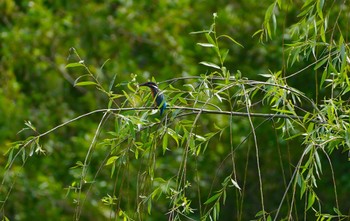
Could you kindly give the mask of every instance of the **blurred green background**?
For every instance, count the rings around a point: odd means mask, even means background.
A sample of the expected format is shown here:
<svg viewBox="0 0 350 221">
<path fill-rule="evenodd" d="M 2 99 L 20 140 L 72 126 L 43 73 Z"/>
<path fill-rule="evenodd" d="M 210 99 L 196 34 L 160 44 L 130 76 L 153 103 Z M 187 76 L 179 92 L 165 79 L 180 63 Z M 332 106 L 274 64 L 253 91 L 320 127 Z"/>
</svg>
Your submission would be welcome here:
<svg viewBox="0 0 350 221">
<path fill-rule="evenodd" d="M 92 87 L 73 87 L 74 80 L 84 73 L 83 69 L 65 69 L 65 65 L 79 60 L 69 49 L 73 46 L 93 73 L 97 73 L 102 83 L 107 87 L 116 73 L 116 83 L 131 81 L 132 75 L 137 75 L 137 81 L 144 82 L 153 77 L 160 82 L 176 77 L 195 76 L 208 73 L 208 68 L 198 63 L 202 61 L 218 62 L 213 51 L 195 44 L 206 41 L 203 35 L 191 35 L 190 32 L 208 29 L 213 21 L 213 13 L 217 13 L 216 30 L 221 34 L 227 34 L 242 44 L 244 48 L 224 40 L 220 42 L 221 48 L 230 49 L 225 65 L 233 73 L 238 70 L 248 79 L 261 79 L 260 74 L 281 70 L 285 61 L 282 44 L 286 40 L 283 36 L 283 26 L 293 23 L 303 2 L 298 0 L 278 18 L 278 29 L 274 39 L 262 45 L 253 34 L 261 27 L 266 9 L 273 1 L 238 0 L 198 1 L 183 0 L 171 1 L 118 1 L 114 0 L 98 1 L 61 1 L 47 0 L 25 1 L 1 0 L 0 5 L 0 151 L 1 179 L 7 160 L 5 153 L 13 141 L 24 139 L 33 133 L 25 131 L 18 134 L 26 120 L 31 121 L 39 132 L 44 132 L 55 126 L 81 114 L 100 108 L 106 108 L 108 100 L 105 95 Z M 46 155 L 35 155 L 29 159 L 24 168 L 20 170 L 21 164 L 16 165 L 11 174 L 19 173 L 3 212 L 12 220 L 72 220 L 74 212 L 73 193 L 68 194 L 66 189 L 80 174 L 70 167 L 83 160 L 97 126 L 100 116 L 93 115 L 56 131 L 42 140 Z M 287 142 L 274 132 L 274 125 L 269 123 L 262 126 L 257 132 L 262 149 L 261 158 L 267 209 L 275 209 L 280 201 L 285 185 L 281 177 L 281 164 L 288 178 L 303 148 L 298 141 Z M 245 197 L 242 220 L 254 219 L 254 215 L 260 210 L 254 152 L 247 153 L 247 148 L 253 148 L 252 143 L 247 142 L 237 152 L 237 171 L 244 171 L 248 160 L 250 169 L 246 172 Z M 100 200 L 113 184 L 107 171 L 101 175 L 104 182 L 99 182 L 86 203 L 81 220 L 106 220 L 109 216 Z M 211 187 L 217 169 L 227 154 L 224 147 L 230 136 L 224 134 L 219 143 L 211 143 L 201 166 L 201 171 L 209 177 L 205 186 Z M 340 208 L 349 213 L 348 199 L 350 188 L 347 157 L 336 152 L 332 157 L 337 182 Z M 315 77 L 312 69 L 306 69 L 302 76 L 288 82 L 308 95 L 311 99 L 315 99 Z M 331 178 L 329 168 L 325 168 L 320 187 L 325 210 L 331 212 L 334 205 L 334 190 L 330 188 Z M 251 130 L 246 119 L 234 118 L 235 145 L 239 144 Z M 231 198 L 222 209 L 222 221 L 236 217 L 237 203 L 229 192 Z M 167 220 L 165 215 L 155 213 L 152 220 Z M 9 187 L 1 186 L 1 199 L 9 192 Z M 213 128 L 211 119 L 202 119 L 208 128 Z M 93 161 L 100 162 L 105 155 L 97 153 Z M 220 119 L 210 116 L 214 121 L 229 121 L 226 117 Z M 300 62 L 293 69 L 304 67 L 306 63 Z M 168 169 L 173 167 L 176 175 L 176 165 L 167 164 Z M 242 184 L 245 174 L 238 172 Z M 214 185 L 214 190 L 221 185 L 218 181 Z M 349 7 L 343 9 L 350 13 Z M 166 84 L 159 84 L 163 89 Z M 207 198 L 205 193 L 202 202 Z"/>
</svg>

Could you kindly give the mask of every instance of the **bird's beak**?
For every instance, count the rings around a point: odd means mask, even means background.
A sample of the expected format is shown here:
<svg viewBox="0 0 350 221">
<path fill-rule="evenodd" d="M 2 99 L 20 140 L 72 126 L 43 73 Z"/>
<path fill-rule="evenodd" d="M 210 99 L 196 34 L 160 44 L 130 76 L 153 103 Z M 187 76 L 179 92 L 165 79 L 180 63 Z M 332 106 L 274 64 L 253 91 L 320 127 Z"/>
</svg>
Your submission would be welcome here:
<svg viewBox="0 0 350 221">
<path fill-rule="evenodd" d="M 147 82 L 145 83 L 139 84 L 139 86 L 146 86 Z"/>
</svg>

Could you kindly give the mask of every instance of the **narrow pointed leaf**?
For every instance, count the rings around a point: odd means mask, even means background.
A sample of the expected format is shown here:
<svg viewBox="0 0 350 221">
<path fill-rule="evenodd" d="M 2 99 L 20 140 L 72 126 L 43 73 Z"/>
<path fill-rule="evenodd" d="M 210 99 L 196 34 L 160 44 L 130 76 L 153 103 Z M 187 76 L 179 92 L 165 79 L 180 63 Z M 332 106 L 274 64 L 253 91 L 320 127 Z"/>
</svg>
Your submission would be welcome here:
<svg viewBox="0 0 350 221">
<path fill-rule="evenodd" d="M 118 158 L 117 156 L 114 156 L 110 157 L 107 161 L 105 165 L 106 165 L 106 166 L 111 164 L 115 162 Z"/>
<path fill-rule="evenodd" d="M 65 68 L 80 67 L 84 67 L 83 63 L 77 62 L 75 63 L 70 63 L 65 66 Z"/>
<path fill-rule="evenodd" d="M 111 82 L 110 83 L 109 87 L 109 91 L 111 91 L 115 82 L 115 81 L 117 74 L 115 74 Z"/>
<path fill-rule="evenodd" d="M 168 146 L 168 133 L 166 132 L 163 137 L 162 147 L 163 151 L 163 155 L 165 153 Z"/>
<path fill-rule="evenodd" d="M 83 82 L 78 82 L 73 86 L 83 86 L 92 85 L 96 85 L 96 82 L 90 81 L 81 81 Z"/>
<path fill-rule="evenodd" d="M 204 204 L 208 204 L 216 200 L 221 196 L 221 192 L 218 193 L 209 198 Z"/>
<path fill-rule="evenodd" d="M 220 70 L 221 68 L 217 65 L 213 63 L 209 62 L 203 62 L 205 61 L 199 63 L 202 64 L 202 65 L 214 68 Z"/>
<path fill-rule="evenodd" d="M 210 43 L 197 43 L 197 45 L 204 47 L 214 47 L 216 46 Z"/>
</svg>

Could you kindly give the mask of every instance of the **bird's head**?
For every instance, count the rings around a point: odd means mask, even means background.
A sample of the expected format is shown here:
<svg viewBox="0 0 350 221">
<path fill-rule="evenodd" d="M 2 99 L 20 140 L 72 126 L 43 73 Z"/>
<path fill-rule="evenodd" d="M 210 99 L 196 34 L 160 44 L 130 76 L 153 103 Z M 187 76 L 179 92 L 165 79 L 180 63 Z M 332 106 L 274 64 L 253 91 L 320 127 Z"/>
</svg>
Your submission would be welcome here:
<svg viewBox="0 0 350 221">
<path fill-rule="evenodd" d="M 139 86 L 145 86 L 149 87 L 152 91 L 157 93 L 159 90 L 158 85 L 156 83 L 152 82 L 147 82 L 145 83 L 139 84 Z"/>
<path fill-rule="evenodd" d="M 139 86 L 147 86 L 151 88 L 158 88 L 158 85 L 156 83 L 152 82 L 147 82 L 145 83 L 139 84 Z"/>
</svg>

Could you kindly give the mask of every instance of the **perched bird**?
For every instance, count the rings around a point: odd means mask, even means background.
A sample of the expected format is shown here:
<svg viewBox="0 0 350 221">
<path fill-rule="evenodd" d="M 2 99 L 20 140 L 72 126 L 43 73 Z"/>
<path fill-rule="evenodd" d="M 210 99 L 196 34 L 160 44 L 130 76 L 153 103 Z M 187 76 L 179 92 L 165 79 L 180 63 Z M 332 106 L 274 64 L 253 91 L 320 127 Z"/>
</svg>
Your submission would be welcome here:
<svg viewBox="0 0 350 221">
<path fill-rule="evenodd" d="M 160 114 L 161 116 L 166 108 L 166 103 L 164 97 L 164 96 L 160 91 L 157 84 L 153 82 L 147 82 L 145 83 L 139 84 L 139 86 L 145 86 L 149 87 L 152 93 L 153 98 L 155 101 L 156 105 L 160 110 Z"/>
</svg>

